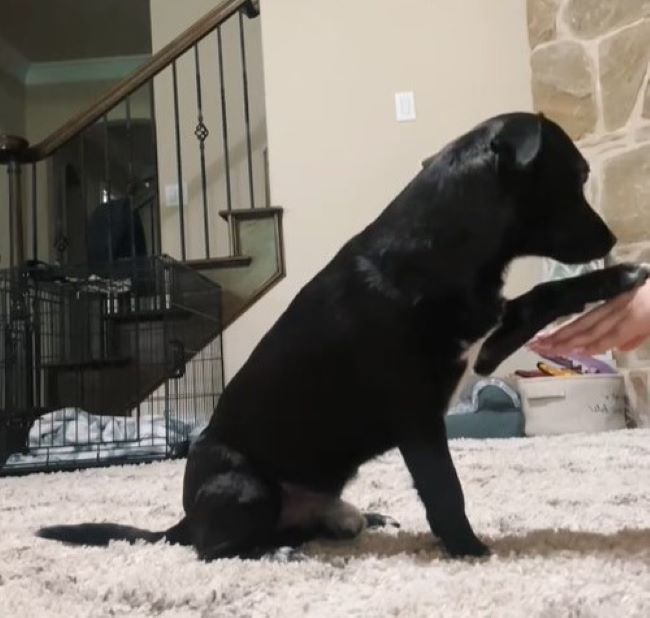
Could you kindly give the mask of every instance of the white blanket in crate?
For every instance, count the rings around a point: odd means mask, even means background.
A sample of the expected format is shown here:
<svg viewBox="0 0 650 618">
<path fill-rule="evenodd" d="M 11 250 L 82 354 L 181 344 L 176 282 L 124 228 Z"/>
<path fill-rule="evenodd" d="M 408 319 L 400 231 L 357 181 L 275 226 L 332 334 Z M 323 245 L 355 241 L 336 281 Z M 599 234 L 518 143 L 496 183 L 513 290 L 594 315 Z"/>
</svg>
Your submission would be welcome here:
<svg viewBox="0 0 650 618">
<path fill-rule="evenodd" d="M 196 433 L 196 428 L 184 421 L 167 419 L 163 415 L 141 414 L 139 419 L 135 417 L 120 417 L 92 415 L 80 410 L 70 408 L 55 411 L 45 415 L 35 422 L 29 434 L 30 453 L 26 454 L 14 454 L 7 460 L 7 465 L 18 464 L 52 463 L 58 461 L 76 461 L 164 454 L 168 445 L 185 441 Z"/>
</svg>

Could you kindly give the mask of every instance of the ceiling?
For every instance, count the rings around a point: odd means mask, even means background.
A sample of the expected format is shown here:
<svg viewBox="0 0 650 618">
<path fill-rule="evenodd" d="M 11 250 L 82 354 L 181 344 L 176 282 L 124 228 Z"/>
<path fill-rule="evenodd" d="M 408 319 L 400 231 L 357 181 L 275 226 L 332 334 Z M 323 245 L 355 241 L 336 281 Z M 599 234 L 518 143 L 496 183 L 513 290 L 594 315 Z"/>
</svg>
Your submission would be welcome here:
<svg viewBox="0 0 650 618">
<path fill-rule="evenodd" d="M 147 54 L 151 53 L 151 38 L 149 0 L 0 0 L 0 36 L 31 63 Z"/>
</svg>

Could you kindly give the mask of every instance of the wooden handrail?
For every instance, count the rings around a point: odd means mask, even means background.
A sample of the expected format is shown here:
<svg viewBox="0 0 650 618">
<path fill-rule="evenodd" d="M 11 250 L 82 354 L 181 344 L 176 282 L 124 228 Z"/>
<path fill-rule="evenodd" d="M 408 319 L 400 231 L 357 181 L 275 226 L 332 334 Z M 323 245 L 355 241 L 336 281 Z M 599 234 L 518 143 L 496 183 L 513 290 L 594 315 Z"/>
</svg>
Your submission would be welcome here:
<svg viewBox="0 0 650 618">
<path fill-rule="evenodd" d="M 39 143 L 29 148 L 17 156 L 20 160 L 32 162 L 44 159 L 103 116 L 128 96 L 137 90 L 238 11 L 243 8 L 249 17 L 255 17 L 259 12 L 259 0 L 222 0 L 215 8 L 156 53 L 134 73 L 114 86 L 85 110 L 77 114 Z"/>
</svg>

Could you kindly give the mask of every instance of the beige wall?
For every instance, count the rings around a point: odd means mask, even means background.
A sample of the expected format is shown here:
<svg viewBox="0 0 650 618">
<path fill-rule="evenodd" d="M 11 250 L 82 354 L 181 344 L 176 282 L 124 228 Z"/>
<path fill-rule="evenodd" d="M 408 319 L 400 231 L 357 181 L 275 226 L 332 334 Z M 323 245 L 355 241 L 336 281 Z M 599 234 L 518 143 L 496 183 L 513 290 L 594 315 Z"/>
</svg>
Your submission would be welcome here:
<svg viewBox="0 0 650 618">
<path fill-rule="evenodd" d="M 27 139 L 33 144 L 37 143 L 45 138 L 76 114 L 84 110 L 96 100 L 113 85 L 114 81 L 66 83 L 29 86 L 26 90 L 26 112 L 25 123 Z"/>
<path fill-rule="evenodd" d="M 24 127 L 24 99 L 25 97 L 24 86 L 12 76 L 0 70 L 0 134 L 22 134 Z"/>
<path fill-rule="evenodd" d="M 322 267 L 343 242 L 374 218 L 418 170 L 421 160 L 486 116 L 510 110 L 531 108 L 529 56 L 524 2 L 513 0 L 490 2 L 483 0 L 403 0 L 398 4 L 384 0 L 357 0 L 353 3 L 328 0 L 270 0 L 262 3 L 262 26 L 272 202 L 285 208 L 286 278 L 231 327 L 225 335 L 227 377 L 231 377 L 302 285 Z M 417 121 L 410 123 L 395 122 L 393 92 L 413 89 L 416 97 Z M 514 268 L 509 285 L 510 294 L 521 291 L 537 281 L 540 271 L 535 261 Z"/>
<path fill-rule="evenodd" d="M 24 89 L 22 84 L 4 72 L 0 71 L 0 134 L 7 134 L 22 135 L 24 131 Z M 7 176 L 5 167 L 0 167 L 0 268 L 5 268 L 9 266 L 9 221 Z"/>
</svg>

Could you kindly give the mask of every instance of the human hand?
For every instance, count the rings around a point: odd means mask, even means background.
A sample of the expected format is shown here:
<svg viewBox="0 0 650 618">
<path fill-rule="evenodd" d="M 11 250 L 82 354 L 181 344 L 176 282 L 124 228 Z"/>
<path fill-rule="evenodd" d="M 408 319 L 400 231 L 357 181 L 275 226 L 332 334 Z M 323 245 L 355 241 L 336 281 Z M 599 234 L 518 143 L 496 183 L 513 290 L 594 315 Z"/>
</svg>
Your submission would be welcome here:
<svg viewBox="0 0 650 618">
<path fill-rule="evenodd" d="M 603 304 L 570 323 L 549 334 L 536 337 L 527 345 L 531 350 L 546 354 L 566 354 L 570 353 L 596 355 L 614 348 L 623 351 L 629 351 L 639 346 L 650 336 L 650 280 L 642 286 L 619 296 Z"/>
</svg>

